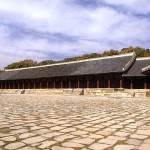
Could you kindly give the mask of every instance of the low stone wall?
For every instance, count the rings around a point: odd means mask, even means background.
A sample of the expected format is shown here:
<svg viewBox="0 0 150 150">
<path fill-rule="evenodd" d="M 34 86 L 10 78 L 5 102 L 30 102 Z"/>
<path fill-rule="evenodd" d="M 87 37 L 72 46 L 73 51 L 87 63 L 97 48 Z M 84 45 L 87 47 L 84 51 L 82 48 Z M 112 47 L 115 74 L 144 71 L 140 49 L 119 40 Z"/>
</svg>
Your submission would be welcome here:
<svg viewBox="0 0 150 150">
<path fill-rule="evenodd" d="M 19 89 L 0 90 L 0 94 L 48 94 L 53 95 L 57 94 L 62 95 L 89 95 L 94 96 L 111 97 L 150 97 L 150 89 L 123 89 L 105 88 L 92 88 L 88 89 L 35 89 Z"/>
</svg>

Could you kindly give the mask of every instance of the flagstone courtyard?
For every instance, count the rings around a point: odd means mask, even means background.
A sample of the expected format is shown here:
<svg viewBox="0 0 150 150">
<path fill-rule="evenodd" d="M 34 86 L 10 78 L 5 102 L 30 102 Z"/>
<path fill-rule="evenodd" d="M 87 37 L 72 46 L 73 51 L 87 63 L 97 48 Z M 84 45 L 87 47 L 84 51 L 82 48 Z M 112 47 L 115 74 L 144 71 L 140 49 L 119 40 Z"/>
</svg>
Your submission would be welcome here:
<svg viewBox="0 0 150 150">
<path fill-rule="evenodd" d="M 111 150 L 150 150 L 150 99 L 138 98 L 109 98 L 99 97 L 81 96 L 39 95 L 22 95 L 0 95 L 0 150 L 41 150 L 39 149 L 52 150 L 104 150 L 102 149 Z"/>
</svg>

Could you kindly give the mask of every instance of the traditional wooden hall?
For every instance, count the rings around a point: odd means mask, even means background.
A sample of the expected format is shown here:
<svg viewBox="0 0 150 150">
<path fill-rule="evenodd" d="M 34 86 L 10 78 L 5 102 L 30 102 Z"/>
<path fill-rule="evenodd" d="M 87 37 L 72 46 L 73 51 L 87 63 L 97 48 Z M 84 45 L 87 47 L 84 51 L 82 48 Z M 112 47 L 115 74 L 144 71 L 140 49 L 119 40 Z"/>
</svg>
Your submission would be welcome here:
<svg viewBox="0 0 150 150">
<path fill-rule="evenodd" d="M 150 89 L 150 57 L 144 58 L 138 58 L 134 52 L 132 53 L 128 53 L 126 54 L 103 57 L 78 61 L 62 63 L 58 63 L 50 65 L 41 66 L 25 68 L 17 69 L 6 70 L 0 73 L 0 89 L 60 89 L 93 88 L 114 88 L 137 89 Z"/>
</svg>

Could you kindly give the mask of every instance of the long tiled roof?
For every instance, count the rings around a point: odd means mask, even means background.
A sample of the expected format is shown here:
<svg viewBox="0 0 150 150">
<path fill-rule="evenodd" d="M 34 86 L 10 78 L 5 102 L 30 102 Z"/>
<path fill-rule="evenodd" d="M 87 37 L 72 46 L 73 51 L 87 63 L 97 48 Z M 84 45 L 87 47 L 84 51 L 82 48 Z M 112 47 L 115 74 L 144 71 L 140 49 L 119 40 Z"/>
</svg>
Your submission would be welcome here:
<svg viewBox="0 0 150 150">
<path fill-rule="evenodd" d="M 94 59 L 90 59 L 86 60 L 64 63 L 49 65 L 34 67 L 25 68 L 19 69 L 6 70 L 0 74 L 0 80 L 10 80 L 27 79 L 31 79 L 49 77 L 69 76 L 84 75 L 97 74 L 112 73 L 123 72 L 129 68 L 133 60 L 131 60 L 135 57 L 135 53 L 127 53 L 129 54 L 111 56 L 107 57 L 102 57 Z"/>
<path fill-rule="evenodd" d="M 142 69 L 150 65 L 150 57 L 145 57 L 147 58 L 137 58 L 136 61 L 128 72 L 123 74 L 123 76 L 145 76 L 142 71 Z"/>
</svg>

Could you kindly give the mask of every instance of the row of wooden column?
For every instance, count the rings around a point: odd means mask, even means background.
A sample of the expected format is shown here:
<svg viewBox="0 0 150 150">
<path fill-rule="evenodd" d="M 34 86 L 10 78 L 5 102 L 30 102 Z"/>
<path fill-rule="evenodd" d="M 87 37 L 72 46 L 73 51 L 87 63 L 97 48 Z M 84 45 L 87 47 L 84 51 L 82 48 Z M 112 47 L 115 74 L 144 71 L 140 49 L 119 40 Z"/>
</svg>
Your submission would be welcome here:
<svg viewBox="0 0 150 150">
<path fill-rule="evenodd" d="M 86 83 L 87 88 L 90 88 L 90 80 L 88 79 L 87 78 Z M 107 88 L 111 88 L 111 80 L 109 79 L 107 81 L 108 83 L 107 86 L 108 84 Z M 120 88 L 123 88 L 123 82 L 121 78 L 120 81 Z M 133 82 L 131 79 L 130 84 L 130 89 L 133 89 Z M 80 80 L 77 80 L 77 88 L 80 88 Z M 97 80 L 97 88 L 100 88 L 100 80 Z M 144 85 L 144 89 L 147 89 L 147 83 L 145 79 Z M 69 79 L 68 84 L 68 88 L 71 88 L 71 82 Z M 56 87 L 56 83 L 57 82 L 53 81 L 53 86 L 54 90 Z M 49 87 L 49 83 L 47 80 L 46 84 L 47 90 Z M 61 87 L 59 88 L 63 88 L 63 82 L 61 79 Z M 36 83 L 34 80 L 34 89 L 36 89 Z M 23 81 L 22 85 L 23 83 L 23 89 L 25 89 L 25 84 Z M 30 82 L 28 82 L 28 89 L 30 89 Z M 42 82 L 40 82 L 40 89 L 42 89 Z M 15 83 L 13 83 L 13 89 L 15 89 Z M 10 89 L 10 83 L 8 83 L 9 85 L 8 84 L 8 89 Z M 20 89 L 20 85 L 18 82 L 18 89 Z M 2 90 L 2 84 L 1 82 L 0 87 Z M 7 87 L 6 86 L 6 82 L 5 85 L 5 90 Z"/>
</svg>

